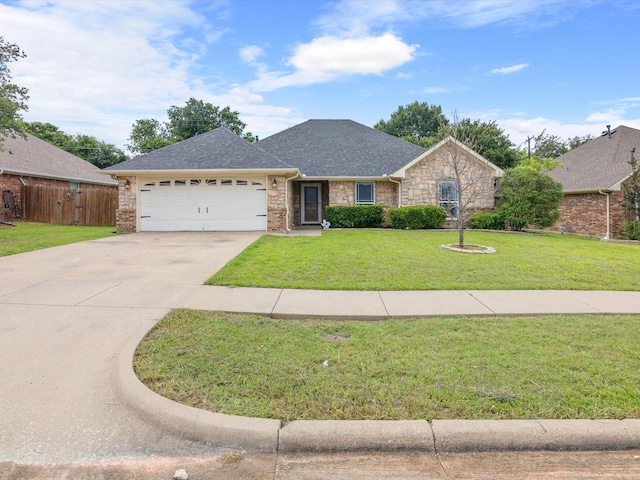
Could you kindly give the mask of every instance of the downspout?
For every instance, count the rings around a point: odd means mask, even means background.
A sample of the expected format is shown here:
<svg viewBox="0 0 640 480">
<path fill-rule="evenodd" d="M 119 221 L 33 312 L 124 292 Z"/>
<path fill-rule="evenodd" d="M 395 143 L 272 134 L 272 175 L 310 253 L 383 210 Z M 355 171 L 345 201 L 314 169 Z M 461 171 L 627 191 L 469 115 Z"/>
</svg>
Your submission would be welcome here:
<svg viewBox="0 0 640 480">
<path fill-rule="evenodd" d="M 607 230 L 606 235 L 603 239 L 608 240 L 610 237 L 610 196 L 608 192 L 604 192 L 601 190 L 599 190 L 599 193 L 606 196 L 606 222 Z"/>
<path fill-rule="evenodd" d="M 398 184 L 398 207 L 399 209 L 402 205 L 401 206 L 402 194 L 402 185 L 401 181 L 397 181 L 392 178 L 389 175 L 388 179 L 392 182 Z"/>
<path fill-rule="evenodd" d="M 285 228 L 288 233 L 292 230 L 289 227 L 289 213 L 290 213 L 288 200 L 289 182 L 290 181 L 300 177 L 300 173 L 298 171 L 295 175 L 289 178 L 286 178 L 285 183 L 285 201 L 286 217 Z"/>
</svg>

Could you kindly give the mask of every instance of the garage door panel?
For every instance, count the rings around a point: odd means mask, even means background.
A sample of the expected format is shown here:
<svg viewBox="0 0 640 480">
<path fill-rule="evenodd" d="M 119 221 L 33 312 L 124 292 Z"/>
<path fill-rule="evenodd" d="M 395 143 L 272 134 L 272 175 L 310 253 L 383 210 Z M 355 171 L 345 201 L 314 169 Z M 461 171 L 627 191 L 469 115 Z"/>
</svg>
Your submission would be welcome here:
<svg viewBox="0 0 640 480">
<path fill-rule="evenodd" d="M 242 178 L 248 181 L 248 185 L 221 185 L 219 181 L 213 186 L 203 181 L 195 186 L 175 186 L 174 182 L 162 186 L 156 181 L 141 182 L 144 186 L 140 192 L 141 231 L 259 231 L 266 230 L 266 190 L 259 185 L 251 185 L 251 181 L 264 185 L 264 178 Z"/>
</svg>

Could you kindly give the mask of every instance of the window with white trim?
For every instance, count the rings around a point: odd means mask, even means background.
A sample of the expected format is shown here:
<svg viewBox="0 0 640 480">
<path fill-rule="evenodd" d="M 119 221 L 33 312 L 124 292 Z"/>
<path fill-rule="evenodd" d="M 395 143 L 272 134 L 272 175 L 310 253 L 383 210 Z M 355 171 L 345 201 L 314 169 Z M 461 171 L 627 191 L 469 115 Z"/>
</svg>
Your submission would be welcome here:
<svg viewBox="0 0 640 480">
<path fill-rule="evenodd" d="M 458 219 L 458 195 L 456 182 L 452 178 L 438 182 L 438 205 L 446 209 L 448 219 Z"/>
<path fill-rule="evenodd" d="M 375 204 L 375 182 L 356 182 L 356 204 L 360 205 L 363 204 Z"/>
</svg>

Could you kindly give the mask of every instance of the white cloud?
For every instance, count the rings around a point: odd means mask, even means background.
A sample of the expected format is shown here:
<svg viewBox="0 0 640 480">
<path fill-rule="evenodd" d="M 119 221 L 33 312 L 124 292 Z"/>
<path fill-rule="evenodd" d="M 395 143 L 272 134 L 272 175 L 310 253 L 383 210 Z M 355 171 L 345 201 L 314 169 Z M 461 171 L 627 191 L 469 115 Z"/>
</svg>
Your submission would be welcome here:
<svg viewBox="0 0 640 480">
<path fill-rule="evenodd" d="M 422 89 L 422 93 L 429 94 L 444 94 L 452 92 L 451 88 L 446 87 L 432 86 L 428 86 L 430 87 L 425 87 Z"/>
<path fill-rule="evenodd" d="M 260 47 L 256 45 L 251 45 L 241 49 L 239 53 L 241 60 L 246 63 L 250 64 L 254 62 L 260 57 L 264 55 L 264 50 Z"/>
<path fill-rule="evenodd" d="M 364 35 L 377 28 L 388 29 L 390 24 L 431 21 L 452 25 L 461 28 L 475 28 L 493 24 L 509 25 L 530 28 L 555 24 L 577 8 L 588 8 L 588 2 L 578 6 L 574 0 L 539 0 L 533 1 L 487 0 L 342 0 L 333 4 L 333 9 L 317 20 L 316 26 L 325 33 L 355 35 Z"/>
<path fill-rule="evenodd" d="M 323 83 L 343 76 L 356 75 L 380 75 L 386 71 L 400 66 L 412 60 L 419 45 L 408 45 L 393 34 L 386 34 L 377 37 L 343 38 L 328 36 L 317 38 L 309 43 L 300 45 L 294 49 L 293 55 L 286 63 L 295 68 L 295 72 L 260 72 L 257 79 L 249 84 L 249 88 L 256 91 L 269 91 L 285 87 Z"/>
<path fill-rule="evenodd" d="M 490 73 L 495 74 L 507 75 L 518 72 L 530 66 L 529 63 L 521 63 L 523 64 L 518 64 L 510 66 L 504 67 L 496 68 L 490 71 Z"/>
</svg>

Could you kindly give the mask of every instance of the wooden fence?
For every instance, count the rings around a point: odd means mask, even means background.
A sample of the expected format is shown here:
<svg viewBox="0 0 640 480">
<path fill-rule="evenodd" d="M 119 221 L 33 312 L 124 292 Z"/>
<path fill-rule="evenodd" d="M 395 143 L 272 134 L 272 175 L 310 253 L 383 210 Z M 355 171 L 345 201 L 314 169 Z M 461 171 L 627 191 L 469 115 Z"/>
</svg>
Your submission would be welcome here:
<svg viewBox="0 0 640 480">
<path fill-rule="evenodd" d="M 43 186 L 22 186 L 23 219 L 27 221 L 67 225 L 102 226 L 116 226 L 116 210 L 118 202 L 117 189 L 71 189 L 63 187 Z"/>
</svg>

